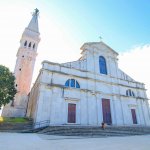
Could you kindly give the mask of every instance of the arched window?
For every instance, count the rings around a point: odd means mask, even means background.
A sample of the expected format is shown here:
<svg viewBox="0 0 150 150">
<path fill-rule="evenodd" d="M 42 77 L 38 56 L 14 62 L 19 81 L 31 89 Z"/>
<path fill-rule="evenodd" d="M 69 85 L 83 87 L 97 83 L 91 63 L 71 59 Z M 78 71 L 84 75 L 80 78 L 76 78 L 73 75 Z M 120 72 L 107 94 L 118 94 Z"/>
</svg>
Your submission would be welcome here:
<svg viewBox="0 0 150 150">
<path fill-rule="evenodd" d="M 29 47 L 31 47 L 31 41 L 28 46 Z"/>
<path fill-rule="evenodd" d="M 130 95 L 128 94 L 128 90 L 126 90 L 126 96 Z"/>
<path fill-rule="evenodd" d="M 130 89 L 126 90 L 126 96 L 130 96 L 135 97 L 135 96 L 134 92 Z"/>
<path fill-rule="evenodd" d="M 80 86 L 78 82 L 74 79 L 68 79 L 65 84 L 66 88 L 67 87 L 80 88 Z"/>
<path fill-rule="evenodd" d="M 27 41 L 25 41 L 24 46 L 27 46 Z"/>
<path fill-rule="evenodd" d="M 80 86 L 78 82 L 76 80 L 76 88 L 80 88 Z"/>
<path fill-rule="evenodd" d="M 129 88 L 129 96 L 132 96 L 132 92 Z"/>
<path fill-rule="evenodd" d="M 133 91 L 132 92 L 132 96 L 135 97 L 135 95 Z"/>
<path fill-rule="evenodd" d="M 102 74 L 106 74 L 107 76 L 107 70 L 106 61 L 104 57 L 102 56 L 99 57 L 99 61 L 100 73 Z"/>
<path fill-rule="evenodd" d="M 70 85 L 70 79 L 68 79 L 65 84 L 66 87 L 69 87 Z"/>
<path fill-rule="evenodd" d="M 35 48 L 35 44 L 34 42 L 33 49 Z"/>
<path fill-rule="evenodd" d="M 75 87 L 75 80 L 73 79 L 71 79 L 71 87 Z"/>
</svg>

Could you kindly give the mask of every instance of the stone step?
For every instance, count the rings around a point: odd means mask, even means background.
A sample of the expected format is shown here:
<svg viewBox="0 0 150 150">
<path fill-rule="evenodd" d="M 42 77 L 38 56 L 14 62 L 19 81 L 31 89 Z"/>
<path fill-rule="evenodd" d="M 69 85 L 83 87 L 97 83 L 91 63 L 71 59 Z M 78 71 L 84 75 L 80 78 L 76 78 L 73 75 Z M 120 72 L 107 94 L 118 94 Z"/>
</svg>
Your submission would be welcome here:
<svg viewBox="0 0 150 150">
<path fill-rule="evenodd" d="M 142 134 L 137 133 L 135 134 L 126 134 L 122 133 L 124 134 L 118 133 L 98 133 L 100 134 L 96 133 L 92 134 L 94 133 L 46 133 L 49 135 L 55 135 L 68 136 L 126 136 L 139 135 L 144 135 Z"/>
<path fill-rule="evenodd" d="M 75 131 L 73 130 L 77 131 L 81 131 L 92 132 L 90 131 L 94 132 L 97 131 L 95 132 L 99 131 L 102 131 L 102 129 L 86 129 L 82 128 L 78 129 L 79 128 L 75 129 L 72 129 L 60 128 L 57 129 L 57 128 L 52 129 L 50 128 L 46 129 L 42 132 L 53 131 L 59 131 L 63 130 L 70 131 Z M 135 131 L 142 132 L 149 132 L 150 134 L 150 130 L 141 130 L 135 129 L 137 130 L 132 130 L 128 129 L 130 130 L 126 130 L 122 129 L 124 130 L 110 129 L 104 129 L 107 131 L 112 131 L 112 130 L 117 132 L 122 131 L 126 131 L 137 132 Z"/>
<path fill-rule="evenodd" d="M 126 134 L 122 133 L 124 134 L 118 133 L 98 133 L 100 134 L 96 133 L 92 134 L 94 133 L 81 133 L 83 134 L 79 133 L 48 133 L 48 135 L 55 135 L 68 136 L 125 136 L 138 135 L 144 135 L 142 134 L 137 133 L 135 134 Z"/>
<path fill-rule="evenodd" d="M 69 127 L 71 128 L 67 127 L 68 128 L 64 127 L 50 127 L 46 128 L 43 132 L 50 131 L 59 131 L 57 130 L 62 131 L 60 130 L 74 131 L 72 130 L 79 131 L 77 130 L 82 131 L 88 131 L 86 132 L 90 131 L 88 132 L 93 131 L 91 132 L 97 131 L 95 132 L 102 130 L 101 128 L 90 128 L 84 127 L 86 128 L 81 127 L 83 128 L 79 128 Z M 113 131 L 111 130 L 116 131 L 129 131 L 136 132 L 136 131 L 141 132 L 149 132 L 150 134 L 150 130 L 145 130 L 137 128 L 138 129 L 124 129 L 124 128 L 121 130 L 120 128 L 119 130 L 116 128 L 106 128 L 106 131 Z"/>
<path fill-rule="evenodd" d="M 20 132 L 22 133 L 37 133 L 45 129 L 47 127 L 43 127 L 35 129 L 33 127 L 29 129 L 25 129 Z"/>
<path fill-rule="evenodd" d="M 123 127 L 109 126 L 104 130 L 100 127 L 93 126 L 95 127 L 89 126 L 50 126 L 44 129 L 39 131 L 38 133 L 43 134 L 59 135 L 68 136 L 122 136 L 133 135 L 137 135 L 150 134 L 150 127 Z"/>
<path fill-rule="evenodd" d="M 63 130 L 61 131 L 57 130 L 59 131 L 51 131 L 45 132 L 41 132 L 39 133 L 52 134 L 73 134 L 77 133 L 84 134 L 102 134 L 103 133 L 108 134 L 106 133 L 111 134 L 109 133 L 114 134 L 133 134 L 131 135 L 138 134 L 143 134 L 143 132 L 137 132 L 123 131 L 109 131 L 103 130 L 105 131 L 100 131 L 92 132 L 94 131 L 91 132 L 87 131 L 89 132 L 83 131 L 78 131 L 80 130 L 76 131 L 68 131 L 64 130 L 63 132 Z"/>
</svg>

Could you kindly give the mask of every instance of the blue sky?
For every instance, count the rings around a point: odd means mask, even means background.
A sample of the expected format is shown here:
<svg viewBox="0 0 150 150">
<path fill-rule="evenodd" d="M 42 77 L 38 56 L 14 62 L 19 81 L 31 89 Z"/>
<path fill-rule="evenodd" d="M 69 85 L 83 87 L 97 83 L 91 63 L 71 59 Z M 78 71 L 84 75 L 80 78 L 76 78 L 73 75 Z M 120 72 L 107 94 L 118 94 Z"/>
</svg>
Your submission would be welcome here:
<svg viewBox="0 0 150 150">
<path fill-rule="evenodd" d="M 55 15 L 55 19 L 59 20 L 61 24 L 69 29 L 72 35 L 72 37 L 76 42 L 76 40 L 81 43 L 91 41 L 99 41 L 99 36 L 103 36 L 103 41 L 118 51 L 124 51 L 138 45 L 146 44 L 150 42 L 150 0 L 56 0 L 46 0 L 48 1 L 43 1 L 42 5 L 46 10 L 49 15 Z M 40 1 L 37 5 L 41 5 Z"/>
<path fill-rule="evenodd" d="M 146 84 L 146 88 L 150 89 L 150 70 L 150 62 L 149 64 L 150 56 L 150 0 L 12 0 L 0 1 L 0 2 L 0 21 L 1 19 L 0 28 L 0 41 L 1 45 L 0 52 L 0 63 L 8 67 L 13 71 L 15 66 L 16 56 L 19 46 L 19 41 L 24 30 L 27 26 L 31 18 L 31 13 L 36 8 L 40 9 L 39 26 L 41 40 L 38 49 L 38 55 L 36 61 L 33 78 L 33 82 L 34 82 L 41 67 L 41 61 L 46 60 L 59 63 L 77 60 L 80 56 L 80 47 L 86 42 L 96 42 L 100 41 L 99 36 L 103 37 L 103 41 L 112 48 L 119 53 L 119 67 L 134 79 L 140 82 L 144 82 Z M 150 96 L 150 90 L 147 94 Z"/>
<path fill-rule="evenodd" d="M 20 28 L 20 35 L 24 27 L 28 23 L 31 16 L 30 12 L 37 7 L 40 11 L 40 18 L 39 20 L 41 33 L 44 34 L 45 33 L 41 31 L 48 26 L 48 24 L 42 25 L 41 21 L 45 16 L 45 20 L 49 20 L 49 23 L 68 32 L 69 38 L 79 47 L 85 42 L 99 41 L 99 36 L 103 37 L 103 41 L 111 47 L 118 52 L 122 52 L 132 48 L 132 47 L 145 44 L 150 43 L 150 0 L 20 0 L 5 0 L 0 2 L 1 7 L 5 8 L 5 12 L 1 11 L 2 14 L 3 12 L 8 19 L 9 17 L 9 10 L 13 11 L 11 15 L 12 18 L 22 16 L 27 21 L 18 19 L 17 23 L 21 23 L 16 25 L 18 26 L 22 24 L 22 29 Z M 46 30 L 50 32 L 50 27 Z M 15 22 L 12 23 L 15 24 Z"/>
</svg>

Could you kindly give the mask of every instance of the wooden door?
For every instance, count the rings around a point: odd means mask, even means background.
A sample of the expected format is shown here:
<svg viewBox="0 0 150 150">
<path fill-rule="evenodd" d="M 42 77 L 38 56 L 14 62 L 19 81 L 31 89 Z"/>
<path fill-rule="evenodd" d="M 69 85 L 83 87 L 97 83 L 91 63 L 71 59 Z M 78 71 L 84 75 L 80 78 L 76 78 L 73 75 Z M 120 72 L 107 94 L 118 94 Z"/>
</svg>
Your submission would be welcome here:
<svg viewBox="0 0 150 150">
<path fill-rule="evenodd" d="M 69 103 L 68 106 L 68 123 L 76 123 L 76 104 L 73 104 Z"/>
<path fill-rule="evenodd" d="M 110 105 L 110 100 L 108 99 L 102 99 L 102 104 L 103 118 L 103 122 L 109 125 L 112 124 L 111 114 Z"/>
<path fill-rule="evenodd" d="M 133 122 L 133 124 L 137 124 L 136 112 L 135 109 L 131 109 L 132 118 Z"/>
</svg>

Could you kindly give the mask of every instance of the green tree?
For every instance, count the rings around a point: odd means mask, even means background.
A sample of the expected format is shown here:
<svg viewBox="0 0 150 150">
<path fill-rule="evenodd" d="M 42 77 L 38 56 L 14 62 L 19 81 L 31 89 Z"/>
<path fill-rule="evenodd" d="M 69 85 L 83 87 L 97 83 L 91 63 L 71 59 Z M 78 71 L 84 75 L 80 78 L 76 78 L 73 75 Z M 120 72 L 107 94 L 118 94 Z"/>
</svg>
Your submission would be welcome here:
<svg viewBox="0 0 150 150">
<path fill-rule="evenodd" d="M 6 67 L 2 65 L 0 65 L 0 109 L 2 105 L 5 105 L 11 101 L 13 102 L 14 97 L 17 91 L 14 85 L 15 85 L 15 78 L 11 71 Z"/>
</svg>

